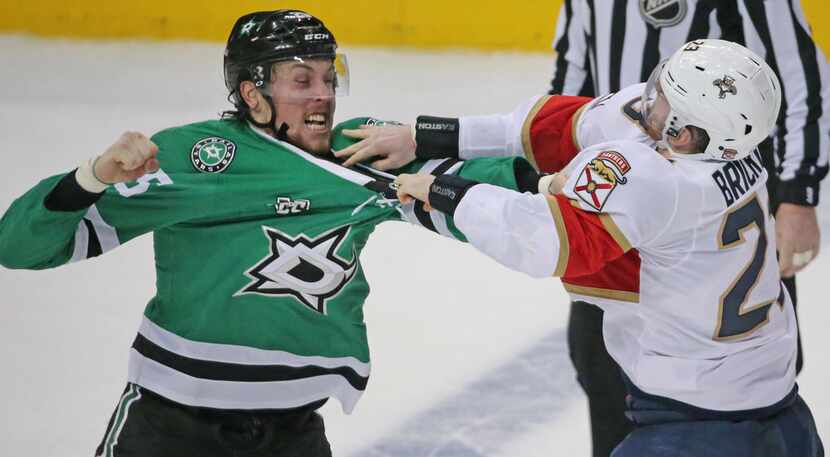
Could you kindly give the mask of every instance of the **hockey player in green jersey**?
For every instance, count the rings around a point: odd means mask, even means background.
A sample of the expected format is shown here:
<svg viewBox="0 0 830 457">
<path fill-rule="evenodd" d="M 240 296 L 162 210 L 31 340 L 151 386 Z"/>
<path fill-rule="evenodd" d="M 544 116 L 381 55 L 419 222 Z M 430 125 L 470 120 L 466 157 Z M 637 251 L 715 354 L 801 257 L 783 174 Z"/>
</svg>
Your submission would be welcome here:
<svg viewBox="0 0 830 457">
<path fill-rule="evenodd" d="M 321 417 L 315 411 L 329 398 L 336 398 L 347 412 L 352 410 L 368 383 L 370 364 L 362 307 L 369 290 L 358 257 L 375 225 L 385 221 L 405 219 L 445 235 L 460 237 L 451 220 L 416 205 L 399 205 L 389 185 L 394 177 L 364 168 L 347 169 L 335 162 L 329 150 L 351 144 L 339 131 L 375 121 L 360 118 L 332 128 L 336 94 L 347 89 L 347 66 L 330 31 L 318 19 L 296 10 L 253 13 L 239 18 L 231 32 L 225 53 L 225 78 L 235 110 L 223 119 L 168 129 L 147 138 L 138 133 L 126 133 L 104 153 L 68 173 L 47 178 L 14 202 L 0 221 L 0 263 L 8 268 L 45 269 L 101 255 L 142 234 L 153 232 L 157 275 L 155 296 L 149 302 L 130 353 L 128 383 L 96 454 L 101 456 L 184 457 L 243 456 L 331 456 Z M 407 170 L 456 175 L 515 188 L 535 189 L 534 174 L 522 159 L 492 159 L 467 163 L 443 159 L 415 164 Z"/>
</svg>

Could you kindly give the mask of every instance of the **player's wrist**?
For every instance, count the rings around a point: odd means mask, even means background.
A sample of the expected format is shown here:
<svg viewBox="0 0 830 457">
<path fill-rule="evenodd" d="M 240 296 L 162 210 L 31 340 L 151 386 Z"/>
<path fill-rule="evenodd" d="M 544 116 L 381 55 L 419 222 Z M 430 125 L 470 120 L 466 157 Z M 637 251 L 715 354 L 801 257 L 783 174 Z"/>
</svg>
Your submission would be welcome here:
<svg viewBox="0 0 830 457">
<path fill-rule="evenodd" d="M 458 158 L 459 154 L 459 118 L 448 118 L 422 115 L 417 117 L 416 121 L 413 126 L 413 134 L 416 146 L 415 151 L 416 157 L 421 159 Z"/>
<path fill-rule="evenodd" d="M 75 178 L 79 186 L 86 191 L 92 193 L 103 193 L 110 185 L 101 180 L 95 173 L 95 164 L 98 158 L 97 158 L 92 158 L 82 163 L 75 172 Z"/>
<path fill-rule="evenodd" d="M 428 200 L 431 207 L 448 215 L 453 216 L 457 207 L 468 190 L 474 186 L 481 183 L 452 175 L 439 175 L 432 183 L 429 188 Z"/>
<path fill-rule="evenodd" d="M 778 204 L 784 203 L 788 203 L 796 205 L 813 207 L 818 206 L 820 186 L 818 180 L 814 180 L 805 178 L 796 178 L 796 179 L 778 182 L 775 191 L 774 197 Z"/>
<path fill-rule="evenodd" d="M 541 177 L 538 182 L 538 194 L 553 196 L 555 193 L 553 189 L 551 189 L 551 185 L 556 174 L 546 175 Z"/>
<path fill-rule="evenodd" d="M 71 212 L 85 210 L 98 201 L 103 194 L 103 191 L 97 192 L 90 191 L 81 185 L 78 177 L 83 176 L 83 172 L 79 173 L 80 168 L 66 174 L 54 187 L 44 200 L 44 207 L 50 211 Z"/>
</svg>

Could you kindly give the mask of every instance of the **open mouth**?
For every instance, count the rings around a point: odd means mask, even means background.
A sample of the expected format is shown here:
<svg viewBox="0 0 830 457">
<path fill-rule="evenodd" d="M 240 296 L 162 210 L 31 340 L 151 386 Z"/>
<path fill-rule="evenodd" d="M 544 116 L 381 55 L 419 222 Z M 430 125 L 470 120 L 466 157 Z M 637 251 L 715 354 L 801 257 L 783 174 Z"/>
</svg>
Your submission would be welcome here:
<svg viewBox="0 0 830 457">
<path fill-rule="evenodd" d="M 328 130 L 328 114 L 324 113 L 311 113 L 305 116 L 304 123 L 309 130 L 314 131 L 322 132 Z"/>
</svg>

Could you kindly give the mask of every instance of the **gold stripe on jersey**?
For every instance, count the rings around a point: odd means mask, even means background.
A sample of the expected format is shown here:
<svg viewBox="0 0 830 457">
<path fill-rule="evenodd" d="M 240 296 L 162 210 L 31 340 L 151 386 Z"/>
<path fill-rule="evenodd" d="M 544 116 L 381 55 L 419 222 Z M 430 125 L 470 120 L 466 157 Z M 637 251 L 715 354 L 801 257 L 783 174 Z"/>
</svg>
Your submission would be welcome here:
<svg viewBox="0 0 830 457">
<path fill-rule="evenodd" d="M 579 121 L 583 113 L 590 104 L 591 103 L 586 103 L 578 109 L 572 117 L 572 130 L 571 132 L 572 142 L 575 147 L 577 151 L 581 151 L 582 148 L 579 142 L 578 135 L 578 127 Z"/>
<path fill-rule="evenodd" d="M 632 245 L 630 243 L 609 214 L 599 213 L 599 218 L 606 230 L 621 248 L 624 253 L 632 249 Z"/>
<path fill-rule="evenodd" d="M 540 170 L 534 156 L 530 132 L 533 121 L 538 113 L 551 98 L 552 96 L 548 95 L 540 98 L 534 105 L 529 112 L 524 122 L 522 129 L 522 144 L 526 158 L 536 170 Z"/>
<path fill-rule="evenodd" d="M 560 245 L 556 268 L 554 274 L 556 277 L 560 277 L 564 275 L 569 261 L 569 243 L 567 231 L 558 201 L 555 197 L 548 197 L 547 199 L 554 221 Z"/>
<path fill-rule="evenodd" d="M 566 291 L 573 294 L 608 299 L 633 303 L 639 303 L 639 293 L 633 292 L 616 290 L 584 286 L 580 286 L 562 282 Z"/>
<path fill-rule="evenodd" d="M 605 213 L 596 213 L 606 230 L 621 248 L 624 253 L 632 249 L 633 247 L 622 232 L 609 214 Z M 574 199 L 569 199 L 572 206 L 578 209 L 586 211 L 582 209 L 579 201 Z"/>
</svg>

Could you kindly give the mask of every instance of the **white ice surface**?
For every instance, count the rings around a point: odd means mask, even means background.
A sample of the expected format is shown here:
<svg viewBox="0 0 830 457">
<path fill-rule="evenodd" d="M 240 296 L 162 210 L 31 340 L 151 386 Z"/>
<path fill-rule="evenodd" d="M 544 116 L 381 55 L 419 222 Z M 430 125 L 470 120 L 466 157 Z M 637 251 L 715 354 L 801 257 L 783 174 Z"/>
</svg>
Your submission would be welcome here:
<svg viewBox="0 0 830 457">
<path fill-rule="evenodd" d="M 337 456 L 372 457 L 589 456 L 587 413 L 584 398 L 574 382 L 564 344 L 567 298 L 556 281 L 535 281 L 508 271 L 466 247 L 403 224 L 386 224 L 378 229 L 364 252 L 363 263 L 373 290 L 365 306 L 373 357 L 373 373 L 367 392 L 353 415 L 345 416 L 333 401 L 324 407 L 330 441 Z M 97 259 L 42 272 L 0 270 L 0 456 L 54 457 L 92 455 L 125 383 L 127 354 L 144 306 L 155 290 L 151 242 L 146 236 Z M 66 42 L 0 36 L 0 212 L 40 178 L 71 169 L 83 159 L 100 153 L 125 129 L 150 133 L 159 129 L 215 117 L 226 105 L 221 74 L 221 45 L 191 44 Z M 524 98 L 547 89 L 552 59 L 546 55 L 447 53 L 347 48 L 352 69 L 351 95 L 339 101 L 337 120 L 363 115 L 407 121 L 419 113 L 454 115 L 507 111 Z M 830 309 L 823 286 L 830 277 L 830 257 L 824 256 L 799 277 L 800 312 L 807 358 L 806 369 L 798 381 L 822 431 L 830 425 L 830 370 L 824 350 L 830 343 Z"/>
</svg>

